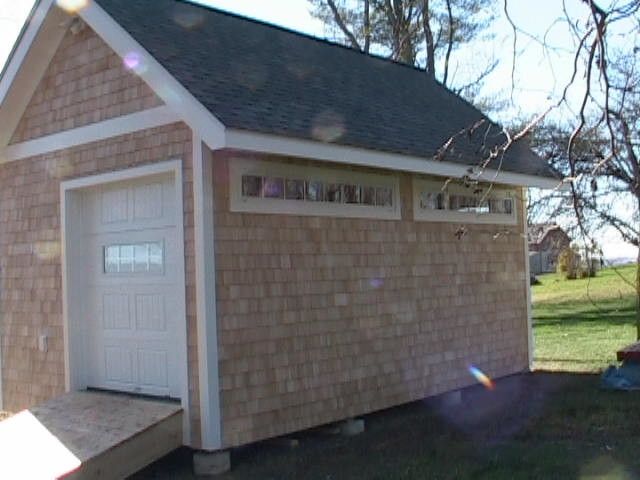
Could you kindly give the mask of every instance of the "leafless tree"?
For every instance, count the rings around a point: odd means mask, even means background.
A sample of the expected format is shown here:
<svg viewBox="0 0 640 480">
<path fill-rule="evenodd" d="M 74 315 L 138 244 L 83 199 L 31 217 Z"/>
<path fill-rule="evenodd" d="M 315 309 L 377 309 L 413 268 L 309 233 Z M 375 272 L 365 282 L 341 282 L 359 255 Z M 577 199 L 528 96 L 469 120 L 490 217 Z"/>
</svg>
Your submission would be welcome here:
<svg viewBox="0 0 640 480">
<path fill-rule="evenodd" d="M 476 77 L 464 84 L 457 84 L 452 66 L 452 56 L 465 45 L 484 36 L 489 38 L 492 34 L 488 28 L 494 17 L 493 1 L 489 0 L 310 0 L 315 7 L 314 14 L 328 26 L 334 38 L 358 50 L 386 55 L 397 61 L 423 67 L 428 78 L 437 79 L 458 93 L 463 93 L 470 97 L 478 91 L 478 86 L 498 64 L 493 59 L 478 72 Z"/>
<path fill-rule="evenodd" d="M 553 25 L 563 25 L 573 36 L 575 43 L 572 53 L 573 73 L 555 107 L 575 112 L 574 119 L 565 125 L 553 127 L 543 126 L 537 139 L 539 148 L 563 175 L 569 190 L 566 195 L 557 190 L 547 197 L 546 208 L 556 212 L 567 205 L 571 208 L 578 230 L 587 243 L 594 243 L 593 232 L 605 227 L 615 228 L 624 242 L 640 247 L 640 65 L 637 59 L 640 48 L 640 0 L 611 1 L 606 7 L 593 0 L 563 0 L 563 17 L 553 20 Z M 546 43 L 546 37 L 536 38 L 526 33 L 526 26 L 514 23 L 509 14 L 509 0 L 504 0 L 504 10 L 511 23 L 514 35 L 512 80 L 517 66 L 516 46 L 519 36 L 526 35 L 547 49 L 554 48 Z M 637 334 L 640 340 L 640 252 L 639 248 L 635 277 Z M 580 92 L 577 108 L 573 107 L 569 94 L 571 90 Z"/>
</svg>

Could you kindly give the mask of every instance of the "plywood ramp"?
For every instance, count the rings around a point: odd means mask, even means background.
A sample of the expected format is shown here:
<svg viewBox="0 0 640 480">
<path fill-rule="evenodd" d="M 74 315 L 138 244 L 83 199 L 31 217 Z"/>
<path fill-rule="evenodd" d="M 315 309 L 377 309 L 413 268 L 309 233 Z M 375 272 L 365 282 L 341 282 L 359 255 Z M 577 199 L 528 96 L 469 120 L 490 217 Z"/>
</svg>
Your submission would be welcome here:
<svg viewBox="0 0 640 480">
<path fill-rule="evenodd" d="M 19 413 L 0 423 L 0 479 L 52 479 L 56 478 L 73 479 L 119 479 L 130 475 L 182 445 L 182 410 L 179 404 L 157 400 L 142 399 L 124 395 L 93 392 L 72 392 L 56 398 L 36 407 Z"/>
</svg>

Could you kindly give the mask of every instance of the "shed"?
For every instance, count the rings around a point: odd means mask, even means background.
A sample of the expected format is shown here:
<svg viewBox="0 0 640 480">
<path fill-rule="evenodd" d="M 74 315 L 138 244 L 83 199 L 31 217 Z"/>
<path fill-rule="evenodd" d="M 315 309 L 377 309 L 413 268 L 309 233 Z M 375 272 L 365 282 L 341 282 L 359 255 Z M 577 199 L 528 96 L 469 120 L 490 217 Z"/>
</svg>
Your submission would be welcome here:
<svg viewBox="0 0 640 480">
<path fill-rule="evenodd" d="M 194 4 L 172 0 L 94 0 L 73 13 L 60 9 L 53 0 L 38 0 L 0 78 L 0 235 L 1 407 L 12 410 L 28 407 L 66 392 L 93 388 L 178 399 L 184 410 L 184 444 L 213 452 L 398 405 L 472 384 L 466 367 L 473 363 L 495 378 L 529 369 L 532 354 L 526 219 L 523 197 L 526 186 L 554 188 L 559 182 L 552 171 L 522 143 L 515 143 L 503 157 L 482 165 L 491 149 L 503 141 L 502 130 L 478 110 L 417 69 L 288 30 Z"/>
</svg>

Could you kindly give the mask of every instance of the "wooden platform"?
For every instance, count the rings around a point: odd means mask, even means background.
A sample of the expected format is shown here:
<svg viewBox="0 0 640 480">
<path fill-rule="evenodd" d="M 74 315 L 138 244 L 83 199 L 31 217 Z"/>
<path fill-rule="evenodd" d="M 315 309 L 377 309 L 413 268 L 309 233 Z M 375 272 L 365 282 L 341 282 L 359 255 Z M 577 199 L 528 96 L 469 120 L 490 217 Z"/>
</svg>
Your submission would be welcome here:
<svg viewBox="0 0 640 480">
<path fill-rule="evenodd" d="M 636 342 L 618 351 L 617 352 L 617 361 L 624 361 L 631 362 L 640 363 L 640 342 Z"/>
<path fill-rule="evenodd" d="M 89 392 L 73 392 L 59 397 L 31 409 L 23 411 L 0 423 L 0 479 L 51 479 L 55 478 L 76 479 L 92 478 L 109 479 L 123 478 L 137 471 L 182 445 L 182 410 L 180 404 L 139 398 L 116 394 Z"/>
</svg>

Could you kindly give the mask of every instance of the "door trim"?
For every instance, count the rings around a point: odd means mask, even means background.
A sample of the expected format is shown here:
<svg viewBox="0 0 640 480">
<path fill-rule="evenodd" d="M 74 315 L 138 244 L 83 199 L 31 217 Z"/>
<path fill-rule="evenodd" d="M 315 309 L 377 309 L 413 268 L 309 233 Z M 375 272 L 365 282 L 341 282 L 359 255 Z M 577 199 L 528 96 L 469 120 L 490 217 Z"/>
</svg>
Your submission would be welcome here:
<svg viewBox="0 0 640 480">
<path fill-rule="evenodd" d="M 123 181 L 140 179 L 157 174 L 171 173 L 175 184 L 177 220 L 176 224 L 178 240 L 176 253 L 178 258 L 177 274 L 182 283 L 178 296 L 178 310 L 183 313 L 184 325 L 179 329 L 178 346 L 178 378 L 181 394 L 181 404 L 184 411 L 183 420 L 183 441 L 185 445 L 191 445 L 188 369 L 185 276 L 182 160 L 176 159 L 112 172 L 68 180 L 60 183 L 62 297 L 65 368 L 65 385 L 66 391 L 84 390 L 87 386 L 86 369 L 81 347 L 82 343 L 81 304 L 71 292 L 77 292 L 82 284 L 82 267 L 80 259 L 73 253 L 81 250 L 73 246 L 80 241 L 82 233 L 80 199 L 82 191 L 88 188 Z"/>
</svg>

